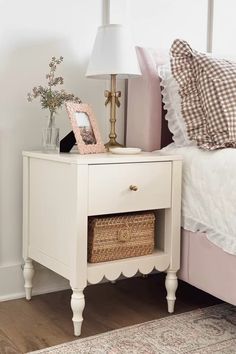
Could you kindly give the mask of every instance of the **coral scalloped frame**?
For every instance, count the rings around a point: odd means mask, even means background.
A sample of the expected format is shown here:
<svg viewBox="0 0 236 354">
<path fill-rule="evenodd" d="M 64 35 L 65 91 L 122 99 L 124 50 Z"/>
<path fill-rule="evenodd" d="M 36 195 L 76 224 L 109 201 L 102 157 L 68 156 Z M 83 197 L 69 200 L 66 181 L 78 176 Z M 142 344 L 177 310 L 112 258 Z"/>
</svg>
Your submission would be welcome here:
<svg viewBox="0 0 236 354">
<path fill-rule="evenodd" d="M 87 104 L 70 102 L 66 102 L 66 109 L 70 120 L 77 144 L 78 149 L 80 154 L 86 154 L 101 153 L 106 152 L 106 150 L 101 138 L 101 136 L 98 128 L 96 119 L 91 107 Z M 87 114 L 89 118 L 90 124 L 93 130 L 94 135 L 97 143 L 96 144 L 92 144 L 86 145 L 83 140 L 81 135 L 79 125 L 78 127 L 75 117 L 75 113 L 78 112 L 83 112 Z"/>
</svg>

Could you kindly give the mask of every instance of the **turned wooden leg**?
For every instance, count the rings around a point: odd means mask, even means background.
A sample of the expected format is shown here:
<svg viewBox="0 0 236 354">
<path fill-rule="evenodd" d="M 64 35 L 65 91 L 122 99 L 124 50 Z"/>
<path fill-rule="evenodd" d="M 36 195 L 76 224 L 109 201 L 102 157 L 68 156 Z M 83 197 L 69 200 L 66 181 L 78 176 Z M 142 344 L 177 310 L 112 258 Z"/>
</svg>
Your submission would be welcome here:
<svg viewBox="0 0 236 354">
<path fill-rule="evenodd" d="M 23 270 L 23 274 L 25 283 L 24 285 L 26 297 L 27 300 L 31 300 L 32 292 L 32 282 L 34 274 L 34 269 L 32 260 L 29 258 L 28 257 L 25 261 L 24 269 Z"/>
<path fill-rule="evenodd" d="M 85 306 L 85 303 L 83 291 L 77 289 L 73 289 L 72 288 L 73 292 L 71 299 L 71 306 L 73 314 L 73 318 L 72 319 L 74 327 L 74 334 L 75 336 L 79 336 L 81 333 L 81 328 L 83 320 L 82 314 Z"/>
<path fill-rule="evenodd" d="M 165 283 L 166 290 L 167 292 L 167 296 L 166 296 L 168 307 L 168 311 L 169 313 L 173 313 L 174 311 L 175 300 L 176 300 L 175 294 L 178 286 L 178 282 L 176 274 L 176 271 L 169 270 L 167 273 Z"/>
</svg>

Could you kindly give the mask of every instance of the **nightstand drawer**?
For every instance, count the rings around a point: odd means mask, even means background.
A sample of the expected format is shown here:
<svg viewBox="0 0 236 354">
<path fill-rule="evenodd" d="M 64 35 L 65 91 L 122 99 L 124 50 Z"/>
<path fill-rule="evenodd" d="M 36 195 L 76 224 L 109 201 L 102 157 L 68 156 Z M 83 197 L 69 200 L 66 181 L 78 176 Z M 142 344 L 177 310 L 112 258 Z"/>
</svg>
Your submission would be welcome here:
<svg viewBox="0 0 236 354">
<path fill-rule="evenodd" d="M 171 162 L 156 162 L 154 163 L 133 163 L 121 164 L 89 165 L 89 187 L 88 214 L 92 215 L 107 214 L 151 209 L 166 208 L 171 207 Z"/>
</svg>

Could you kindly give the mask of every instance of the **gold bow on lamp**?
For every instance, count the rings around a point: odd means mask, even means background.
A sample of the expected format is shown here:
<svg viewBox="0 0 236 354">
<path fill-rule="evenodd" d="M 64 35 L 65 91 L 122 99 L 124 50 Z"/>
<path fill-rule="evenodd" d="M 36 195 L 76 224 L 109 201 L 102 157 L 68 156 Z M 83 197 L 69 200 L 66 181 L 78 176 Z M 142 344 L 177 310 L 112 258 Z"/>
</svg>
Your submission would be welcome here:
<svg viewBox="0 0 236 354">
<path fill-rule="evenodd" d="M 117 107 L 120 107 L 120 103 L 119 99 L 121 96 L 121 91 L 117 91 L 113 93 L 111 91 L 105 90 L 104 96 L 107 98 L 105 102 L 105 105 L 106 107 L 108 103 L 112 101 L 111 100 L 112 96 L 115 96 L 115 103 Z"/>
<path fill-rule="evenodd" d="M 104 105 L 110 104 L 110 126 L 109 142 L 105 145 L 107 148 L 121 146 L 116 140 L 117 136 L 115 129 L 116 119 L 116 107 L 120 106 L 121 91 L 116 91 L 116 79 L 128 79 L 140 76 L 141 74 L 136 54 L 135 48 L 132 41 L 130 33 L 126 27 L 122 25 L 112 24 L 108 25 L 100 26 L 98 29 L 95 41 L 87 70 L 86 76 L 90 78 L 107 79 L 111 79 L 111 90 L 105 90 L 105 96 L 106 100 Z"/>
<path fill-rule="evenodd" d="M 120 103 L 119 98 L 121 97 L 121 93 L 120 91 L 116 91 L 116 75 L 112 74 L 111 77 L 111 91 L 105 90 L 104 94 L 106 98 L 105 105 L 106 107 L 110 102 L 110 127 L 109 142 L 105 144 L 105 147 L 109 150 L 110 147 L 120 147 L 123 146 L 116 141 L 117 135 L 115 130 L 116 118 L 116 106 L 120 108 Z"/>
</svg>

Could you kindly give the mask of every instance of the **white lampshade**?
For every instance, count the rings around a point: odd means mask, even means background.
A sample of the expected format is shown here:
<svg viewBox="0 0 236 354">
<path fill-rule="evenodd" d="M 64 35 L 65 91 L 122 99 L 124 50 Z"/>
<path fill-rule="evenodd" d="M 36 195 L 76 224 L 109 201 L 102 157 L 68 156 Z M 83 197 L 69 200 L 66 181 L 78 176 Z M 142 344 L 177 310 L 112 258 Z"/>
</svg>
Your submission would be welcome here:
<svg viewBox="0 0 236 354">
<path fill-rule="evenodd" d="M 118 79 L 119 78 L 125 79 L 140 76 L 141 74 L 140 68 L 137 59 L 135 48 L 130 33 L 126 27 L 122 25 L 110 24 L 110 25 L 99 26 L 86 74 L 87 77 L 92 78 L 109 79 L 111 74 L 116 74 Z"/>
</svg>

